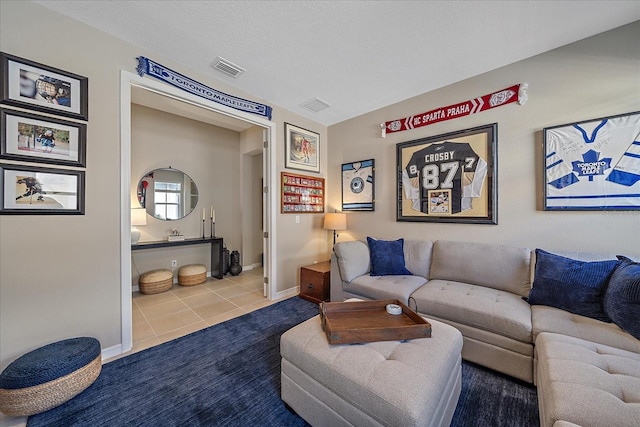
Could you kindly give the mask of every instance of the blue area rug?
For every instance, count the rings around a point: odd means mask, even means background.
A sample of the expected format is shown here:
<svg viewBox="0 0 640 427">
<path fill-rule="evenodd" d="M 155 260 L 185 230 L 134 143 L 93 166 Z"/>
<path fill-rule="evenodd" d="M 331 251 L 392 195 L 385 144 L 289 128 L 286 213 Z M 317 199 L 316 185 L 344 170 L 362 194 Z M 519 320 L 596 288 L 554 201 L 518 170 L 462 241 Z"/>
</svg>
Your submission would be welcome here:
<svg viewBox="0 0 640 427">
<path fill-rule="evenodd" d="M 280 334 L 318 313 L 317 305 L 299 298 L 291 298 L 268 307 L 172 341 L 105 364 L 96 382 L 72 400 L 47 412 L 29 417 L 28 427 L 47 426 L 155 426 L 307 426 L 306 422 L 286 408 L 280 398 Z M 477 366 L 463 362 L 462 394 L 451 426 L 539 426 L 535 388 Z"/>
</svg>

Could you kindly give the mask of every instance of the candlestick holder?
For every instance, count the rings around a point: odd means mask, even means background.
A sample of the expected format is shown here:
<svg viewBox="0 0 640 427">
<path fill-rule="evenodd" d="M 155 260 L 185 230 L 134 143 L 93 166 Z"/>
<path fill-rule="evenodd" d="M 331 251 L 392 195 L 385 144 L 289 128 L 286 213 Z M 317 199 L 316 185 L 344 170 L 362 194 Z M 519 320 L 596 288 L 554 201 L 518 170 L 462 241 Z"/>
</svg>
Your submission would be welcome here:
<svg viewBox="0 0 640 427">
<path fill-rule="evenodd" d="M 202 224 L 202 237 L 204 240 L 205 236 L 205 220 L 203 217 Z"/>
<path fill-rule="evenodd" d="M 211 220 L 211 236 L 212 238 L 215 237 L 215 222 L 212 218 Z"/>
</svg>

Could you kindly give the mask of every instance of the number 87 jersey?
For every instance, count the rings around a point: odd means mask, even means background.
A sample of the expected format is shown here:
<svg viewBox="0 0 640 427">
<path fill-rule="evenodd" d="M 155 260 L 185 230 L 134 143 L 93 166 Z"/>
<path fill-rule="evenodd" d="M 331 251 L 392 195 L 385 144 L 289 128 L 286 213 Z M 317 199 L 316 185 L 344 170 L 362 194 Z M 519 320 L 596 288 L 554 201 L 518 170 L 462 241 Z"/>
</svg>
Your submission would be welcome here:
<svg viewBox="0 0 640 427">
<path fill-rule="evenodd" d="M 429 194 L 434 190 L 443 190 L 449 194 L 451 205 L 450 213 L 455 214 L 472 208 L 472 198 L 480 197 L 483 185 L 487 172 L 487 162 L 479 156 L 468 143 L 447 142 L 433 144 L 414 153 L 403 171 L 403 187 L 405 191 L 405 196 L 413 201 L 413 209 L 418 210 L 424 213 L 429 213 Z"/>
</svg>

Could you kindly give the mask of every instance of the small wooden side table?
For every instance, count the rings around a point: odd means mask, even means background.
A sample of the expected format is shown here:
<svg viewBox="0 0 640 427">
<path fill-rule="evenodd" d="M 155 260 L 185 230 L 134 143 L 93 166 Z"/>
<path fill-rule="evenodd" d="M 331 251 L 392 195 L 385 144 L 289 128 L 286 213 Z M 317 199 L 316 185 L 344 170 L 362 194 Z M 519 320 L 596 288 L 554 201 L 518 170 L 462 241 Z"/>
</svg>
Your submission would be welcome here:
<svg viewBox="0 0 640 427">
<path fill-rule="evenodd" d="M 330 300 L 330 271 L 331 265 L 330 261 L 327 261 L 301 267 L 300 274 L 300 291 L 299 296 L 302 298 L 312 302 L 318 303 Z"/>
</svg>

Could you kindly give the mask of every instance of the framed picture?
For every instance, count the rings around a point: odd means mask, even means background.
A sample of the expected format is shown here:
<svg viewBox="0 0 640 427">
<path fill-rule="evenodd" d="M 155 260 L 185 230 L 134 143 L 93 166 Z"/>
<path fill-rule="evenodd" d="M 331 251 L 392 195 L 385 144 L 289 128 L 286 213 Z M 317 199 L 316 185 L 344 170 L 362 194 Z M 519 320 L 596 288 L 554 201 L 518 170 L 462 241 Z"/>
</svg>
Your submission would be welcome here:
<svg viewBox="0 0 640 427">
<path fill-rule="evenodd" d="M 0 168 L 2 193 L 0 199 L 0 214 L 17 214 L 21 215 L 30 214 L 43 215 L 47 214 L 84 215 L 84 192 L 85 172 L 60 169 L 45 168 L 17 165 L 1 164 Z"/>
<path fill-rule="evenodd" d="M 285 122 L 285 139 L 286 143 L 285 152 L 285 168 L 296 169 L 315 172 L 320 172 L 319 156 L 320 142 L 319 134 L 310 131 Z"/>
<path fill-rule="evenodd" d="M 309 213 L 324 213 L 325 189 L 325 179 L 312 176 L 301 175 L 285 172 L 281 172 L 281 213 L 285 214 L 292 213 L 296 214 Z"/>
<path fill-rule="evenodd" d="M 11 105 L 88 121 L 88 79 L 84 77 L 31 61 L 4 53 L 0 52 L 2 76 L 2 84 L 0 92 L 0 103 Z"/>
<path fill-rule="evenodd" d="M 443 222 L 489 224 L 497 224 L 497 123 L 397 144 L 397 221 Z"/>
<path fill-rule="evenodd" d="M 624 114 L 545 128 L 543 132 L 544 140 L 545 169 L 544 174 L 544 210 L 640 210 L 640 112 Z"/>
<path fill-rule="evenodd" d="M 375 171 L 375 159 L 370 159 L 356 162 L 342 164 L 342 211 L 375 211 L 375 181 L 374 177 Z"/>
<path fill-rule="evenodd" d="M 14 160 L 39 162 L 84 167 L 86 158 L 86 124 L 60 120 L 48 117 L 12 110 L 0 108 L 0 158 Z"/>
</svg>

